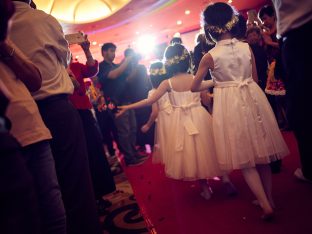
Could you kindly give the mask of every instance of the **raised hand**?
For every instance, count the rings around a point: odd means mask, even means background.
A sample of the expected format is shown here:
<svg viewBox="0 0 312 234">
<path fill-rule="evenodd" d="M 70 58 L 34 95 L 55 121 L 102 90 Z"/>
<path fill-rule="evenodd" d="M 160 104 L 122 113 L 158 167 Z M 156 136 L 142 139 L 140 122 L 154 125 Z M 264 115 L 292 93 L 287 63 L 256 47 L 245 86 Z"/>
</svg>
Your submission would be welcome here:
<svg viewBox="0 0 312 234">
<path fill-rule="evenodd" d="M 88 51 L 90 48 L 90 41 L 88 39 L 88 35 L 85 34 L 84 37 L 85 37 L 85 41 L 79 44 L 84 51 Z"/>
</svg>

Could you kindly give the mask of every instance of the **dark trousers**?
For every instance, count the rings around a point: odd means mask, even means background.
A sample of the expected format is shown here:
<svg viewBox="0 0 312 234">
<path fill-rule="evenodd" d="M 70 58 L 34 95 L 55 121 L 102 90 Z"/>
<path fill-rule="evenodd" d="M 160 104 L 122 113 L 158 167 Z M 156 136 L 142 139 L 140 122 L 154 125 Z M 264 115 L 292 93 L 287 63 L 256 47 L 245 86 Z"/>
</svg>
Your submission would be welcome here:
<svg viewBox="0 0 312 234">
<path fill-rule="evenodd" d="M 38 198 L 40 213 L 42 228 L 42 234 L 66 234 L 66 218 L 64 206 L 59 186 L 55 169 L 55 165 L 51 150 L 50 145 L 48 141 L 42 141 L 23 147 L 22 152 L 27 164 L 28 169 L 33 177 L 34 183 Z"/>
<path fill-rule="evenodd" d="M 136 150 L 135 145 L 136 147 L 136 133 L 137 129 L 135 113 L 134 110 L 129 110 L 119 117 L 114 119 L 116 128 L 117 128 L 118 138 L 120 149 L 124 155 L 125 161 L 127 163 L 129 163 L 135 160 Z"/>
<path fill-rule="evenodd" d="M 312 22 L 312 21 L 299 28 L 291 31 L 285 35 L 283 39 L 282 52 L 284 66 L 287 74 L 286 85 L 287 105 L 288 109 L 287 113 L 289 122 L 296 136 L 298 144 L 303 173 L 306 178 L 312 180 L 312 149 L 311 145 L 312 141 L 312 116 L 310 108 L 312 99 L 311 94 L 312 81 L 311 70 L 312 58 L 311 60 L 312 50 L 311 36 Z"/>
<path fill-rule="evenodd" d="M 151 107 L 144 107 L 146 108 L 136 109 L 135 111 L 137 126 L 137 145 L 145 149 L 145 145 L 148 144 L 152 146 L 153 146 L 154 142 L 154 126 L 146 133 L 142 133 L 141 128 L 148 120 L 151 112 Z"/>
<path fill-rule="evenodd" d="M 113 146 L 113 141 L 115 140 L 117 144 L 118 139 L 117 134 L 117 130 L 114 123 L 113 116 L 108 111 L 104 111 L 100 112 L 95 108 L 96 117 L 102 134 L 103 139 L 103 143 L 106 145 L 110 155 L 111 156 L 115 155 L 115 150 Z"/>
<path fill-rule="evenodd" d="M 100 199 L 103 196 L 114 191 L 116 189 L 112 173 L 105 154 L 102 142 L 102 137 L 97 126 L 96 121 L 91 112 L 91 110 L 77 110 L 80 116 L 82 121 L 85 135 L 87 146 L 90 170 L 93 184 L 94 191 L 96 199 Z"/>
<path fill-rule="evenodd" d="M 69 101 L 67 96 L 61 95 L 50 97 L 42 101 L 37 102 L 42 117 L 45 124 L 49 129 L 53 137 L 50 143 L 55 162 L 55 166 L 65 208 L 67 221 L 68 234 L 97 234 L 101 233 L 97 214 L 94 194 L 92 186 L 86 145 L 83 128 L 80 117 L 78 113 Z"/>
<path fill-rule="evenodd" d="M 8 133 L 1 132 L 0 135 L 0 207 L 0 234 L 41 234 L 40 226 L 38 202 L 32 176 L 31 175 L 24 160 L 19 143 Z"/>
</svg>

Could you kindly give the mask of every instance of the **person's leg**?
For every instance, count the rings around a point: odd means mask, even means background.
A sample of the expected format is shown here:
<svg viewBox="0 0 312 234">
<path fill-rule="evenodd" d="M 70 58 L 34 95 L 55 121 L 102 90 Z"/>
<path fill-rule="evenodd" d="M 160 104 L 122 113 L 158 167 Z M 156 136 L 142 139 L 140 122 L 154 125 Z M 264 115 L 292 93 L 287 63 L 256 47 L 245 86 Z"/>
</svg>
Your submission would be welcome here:
<svg viewBox="0 0 312 234">
<path fill-rule="evenodd" d="M 285 82 L 287 99 L 287 115 L 290 125 L 296 136 L 300 153 L 300 158 L 304 177 L 311 181 L 312 181 L 312 147 L 310 146 L 312 137 L 312 116 L 311 112 L 307 106 L 307 102 L 309 99 L 312 85 L 310 56 L 312 52 L 311 36 L 310 31 L 312 20 L 310 22 L 295 30 L 287 36 L 282 46 L 282 53 L 284 66 L 287 74 L 287 78 Z"/>
<path fill-rule="evenodd" d="M 109 152 L 110 156 L 114 156 L 115 154 L 115 150 L 113 146 L 113 142 L 114 140 L 112 134 L 113 134 L 112 130 L 114 126 L 114 122 L 112 119 L 112 118 L 106 110 L 104 113 L 103 111 L 104 121 L 105 119 L 103 129 L 104 134 L 103 135 L 105 143 Z"/>
<path fill-rule="evenodd" d="M 273 210 L 270 204 L 266 195 L 263 187 L 262 182 L 256 168 L 244 168 L 246 169 L 242 169 L 242 172 L 246 182 L 251 190 L 254 194 L 263 210 L 265 215 L 273 213 Z"/>
<path fill-rule="evenodd" d="M 266 165 L 257 165 L 256 168 L 259 174 L 264 190 L 270 204 L 272 208 L 275 208 L 274 199 L 273 201 L 272 192 L 272 175 L 271 170 L 269 165 L 265 164 Z"/>
<path fill-rule="evenodd" d="M 47 234 L 66 234 L 66 219 L 64 206 L 55 170 L 55 166 L 54 161 L 50 147 L 48 141 L 43 141 L 24 147 L 23 150 L 23 154 L 27 161 L 27 165 L 34 179 L 34 182 L 38 198 L 41 217 L 42 225 L 43 228 L 42 233 Z"/>
<path fill-rule="evenodd" d="M 200 179 L 199 182 L 200 185 L 202 190 L 201 194 L 200 194 L 204 199 L 209 200 L 211 198 L 212 192 L 211 187 L 209 185 L 208 180 L 204 179 Z"/>
<path fill-rule="evenodd" d="M 67 229 L 68 234 L 86 234 L 84 233 L 96 234 L 101 233 L 98 216 L 96 210 L 95 199 L 90 175 L 88 157 L 82 124 L 79 115 L 70 102 L 66 98 L 61 100 L 46 102 L 39 102 L 39 109 L 44 122 L 51 132 L 53 138 L 51 141 L 51 148 L 55 163 L 57 175 L 67 216 Z"/>
<path fill-rule="evenodd" d="M 114 191 L 116 189 L 114 181 L 104 150 L 102 146 L 101 136 L 96 124 L 95 120 L 92 115 L 90 110 L 78 110 L 80 116 L 83 124 L 84 132 L 87 145 L 89 163 L 91 175 L 96 200 L 100 200 L 103 196 Z"/>
<path fill-rule="evenodd" d="M 135 159 L 135 153 L 133 149 L 132 142 L 129 140 L 131 135 L 130 129 L 129 116 L 131 113 L 131 111 L 127 111 L 121 116 L 117 118 L 114 119 L 118 134 L 118 138 L 122 153 L 124 154 L 124 157 L 126 164 L 132 163 Z"/>
<path fill-rule="evenodd" d="M 138 151 L 136 150 L 137 140 L 137 122 L 134 110 L 129 110 L 129 125 L 130 131 L 129 140 L 134 151 L 134 152 Z"/>
<path fill-rule="evenodd" d="M 0 234 L 42 234 L 40 226 L 40 218 L 38 200 L 32 176 L 28 169 L 22 154 L 20 146 L 16 139 L 8 133 L 0 132 L 0 189 Z"/>
<path fill-rule="evenodd" d="M 230 196 L 234 196 L 237 195 L 237 190 L 233 184 L 232 183 L 228 175 L 228 174 L 225 173 L 222 177 L 223 178 L 221 178 L 225 189 L 227 194 Z"/>
</svg>

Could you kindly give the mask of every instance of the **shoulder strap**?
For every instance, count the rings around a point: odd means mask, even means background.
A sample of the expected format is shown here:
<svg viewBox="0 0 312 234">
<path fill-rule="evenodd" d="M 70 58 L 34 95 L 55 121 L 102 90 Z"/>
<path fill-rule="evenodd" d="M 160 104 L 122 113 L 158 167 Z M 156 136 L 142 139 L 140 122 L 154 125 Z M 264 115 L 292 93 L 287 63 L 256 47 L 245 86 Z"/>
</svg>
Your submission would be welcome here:
<svg viewBox="0 0 312 234">
<path fill-rule="evenodd" d="M 168 79 L 169 85 L 171 90 L 172 89 L 174 88 L 172 88 L 171 79 Z"/>
</svg>

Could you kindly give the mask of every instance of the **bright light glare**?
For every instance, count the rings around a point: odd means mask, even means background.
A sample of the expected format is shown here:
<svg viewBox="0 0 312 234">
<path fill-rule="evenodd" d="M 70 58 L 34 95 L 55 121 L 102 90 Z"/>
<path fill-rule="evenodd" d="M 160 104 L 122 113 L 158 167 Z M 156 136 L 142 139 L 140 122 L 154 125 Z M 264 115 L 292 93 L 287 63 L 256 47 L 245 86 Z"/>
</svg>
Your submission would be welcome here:
<svg viewBox="0 0 312 234">
<path fill-rule="evenodd" d="M 154 37 L 150 35 L 144 35 L 140 37 L 139 37 L 136 44 L 139 52 L 142 54 L 146 55 L 152 52 L 154 49 L 156 41 L 155 37 Z"/>
</svg>

